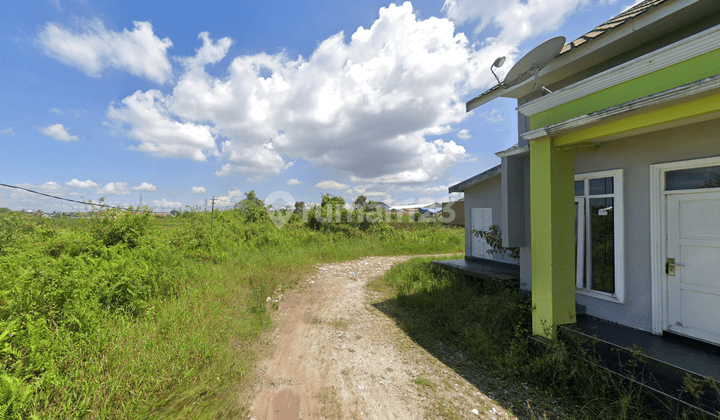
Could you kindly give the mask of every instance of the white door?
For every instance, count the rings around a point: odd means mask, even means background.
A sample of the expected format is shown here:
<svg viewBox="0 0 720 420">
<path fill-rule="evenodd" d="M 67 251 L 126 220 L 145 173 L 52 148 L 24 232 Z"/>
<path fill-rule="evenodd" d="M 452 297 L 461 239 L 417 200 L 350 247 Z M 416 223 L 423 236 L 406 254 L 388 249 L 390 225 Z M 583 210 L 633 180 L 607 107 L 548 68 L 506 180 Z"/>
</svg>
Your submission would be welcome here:
<svg viewBox="0 0 720 420">
<path fill-rule="evenodd" d="M 700 192 L 684 193 L 667 194 L 667 244 L 666 269 L 668 300 L 668 327 L 670 331 L 715 343 L 720 345 L 720 192 Z M 672 266 L 671 258 L 675 260 Z"/>
<path fill-rule="evenodd" d="M 471 222 L 472 230 L 480 230 L 487 231 L 492 224 L 492 208 L 471 208 Z M 486 252 L 491 249 L 491 248 L 485 239 L 478 236 L 472 235 L 472 256 L 475 257 L 492 259 L 491 255 Z"/>
</svg>

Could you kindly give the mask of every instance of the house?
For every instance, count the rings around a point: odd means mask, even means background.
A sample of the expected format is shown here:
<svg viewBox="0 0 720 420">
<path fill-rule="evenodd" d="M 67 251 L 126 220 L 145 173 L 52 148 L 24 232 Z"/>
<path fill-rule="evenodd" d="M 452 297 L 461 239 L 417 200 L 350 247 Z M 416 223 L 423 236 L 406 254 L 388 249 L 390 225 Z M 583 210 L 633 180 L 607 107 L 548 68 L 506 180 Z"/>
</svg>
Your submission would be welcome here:
<svg viewBox="0 0 720 420">
<path fill-rule="evenodd" d="M 459 200 L 455 201 L 447 202 L 443 202 L 442 205 L 443 212 L 441 218 L 443 224 L 453 226 L 460 226 L 465 227 L 465 211 L 464 198 L 460 198 Z"/>
<path fill-rule="evenodd" d="M 520 276 L 532 289 L 534 335 L 555 338 L 558 326 L 578 323 L 578 311 L 599 322 L 656 337 L 673 337 L 717 349 L 720 344 L 720 198 L 720 2 L 713 0 L 645 0 L 568 44 L 538 75 L 543 88 L 537 89 L 533 78 L 506 88 L 495 86 L 467 103 L 467 111 L 501 97 L 517 99 L 519 144 L 498 153 L 502 164 L 450 188 L 449 192 L 465 191 L 466 212 L 471 215 L 473 226 L 500 225 L 504 247 L 520 247 Z M 476 256 L 469 235 L 466 240 L 467 256 Z"/>
</svg>

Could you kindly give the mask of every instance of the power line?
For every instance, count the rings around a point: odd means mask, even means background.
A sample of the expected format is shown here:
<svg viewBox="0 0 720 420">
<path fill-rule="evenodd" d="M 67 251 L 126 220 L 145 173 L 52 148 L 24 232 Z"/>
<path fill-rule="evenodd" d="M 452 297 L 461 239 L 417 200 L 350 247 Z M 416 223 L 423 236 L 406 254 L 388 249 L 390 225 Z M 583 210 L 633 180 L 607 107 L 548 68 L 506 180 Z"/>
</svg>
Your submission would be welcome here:
<svg viewBox="0 0 720 420">
<path fill-rule="evenodd" d="M 4 184 L 0 183 L 0 186 L 21 190 L 40 195 L 45 196 L 56 199 L 77 203 L 85 205 L 105 207 L 111 208 L 115 208 L 123 210 L 130 210 L 130 209 L 117 206 L 113 206 L 99 203 L 94 203 L 75 200 L 56 196 L 44 193 L 31 190 L 26 188 Z"/>
</svg>

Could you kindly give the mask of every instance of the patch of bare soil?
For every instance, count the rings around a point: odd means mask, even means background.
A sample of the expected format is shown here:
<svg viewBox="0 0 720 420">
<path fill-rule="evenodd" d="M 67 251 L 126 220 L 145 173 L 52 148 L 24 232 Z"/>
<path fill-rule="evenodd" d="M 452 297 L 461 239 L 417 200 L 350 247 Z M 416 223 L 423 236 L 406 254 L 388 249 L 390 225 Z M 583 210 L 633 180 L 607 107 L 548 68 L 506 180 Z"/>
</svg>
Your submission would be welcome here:
<svg viewBox="0 0 720 420">
<path fill-rule="evenodd" d="M 249 404 L 252 419 L 416 419 L 437 418 L 460 419 L 498 419 L 515 418 L 498 404 L 406 336 L 389 317 L 374 306 L 382 297 L 366 289 L 367 282 L 381 275 L 393 265 L 407 260 L 412 257 L 370 257 L 355 261 L 318 266 L 317 273 L 283 297 L 278 290 L 267 304 L 279 306 L 276 328 L 268 341 L 275 346 L 273 354 L 258 364 L 260 380 Z"/>
</svg>

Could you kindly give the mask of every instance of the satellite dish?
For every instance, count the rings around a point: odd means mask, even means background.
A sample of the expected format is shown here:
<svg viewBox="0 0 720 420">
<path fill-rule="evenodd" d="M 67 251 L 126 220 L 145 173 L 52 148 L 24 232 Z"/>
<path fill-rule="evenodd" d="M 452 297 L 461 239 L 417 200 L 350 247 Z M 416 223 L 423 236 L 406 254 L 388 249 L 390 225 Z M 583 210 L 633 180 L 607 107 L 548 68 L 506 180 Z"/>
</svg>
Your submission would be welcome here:
<svg viewBox="0 0 720 420">
<path fill-rule="evenodd" d="M 506 88 L 519 84 L 531 77 L 535 76 L 538 85 L 540 85 L 538 75 L 540 70 L 546 66 L 554 59 L 564 46 L 566 41 L 566 37 L 560 36 L 546 41 L 533 49 L 520 59 L 509 71 L 500 86 Z M 541 86 L 541 89 L 548 90 Z"/>
</svg>

